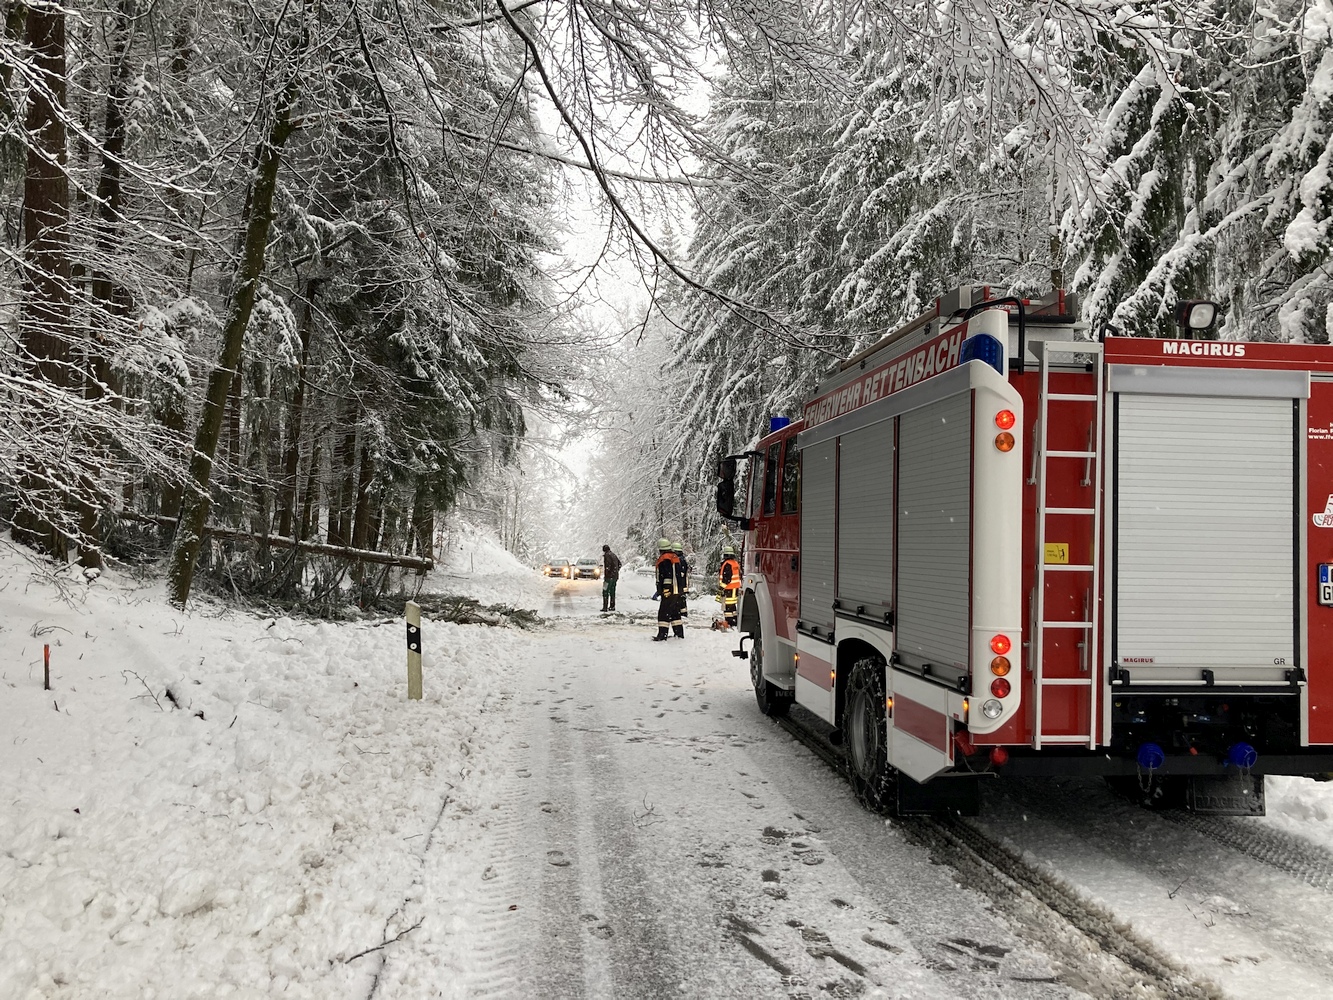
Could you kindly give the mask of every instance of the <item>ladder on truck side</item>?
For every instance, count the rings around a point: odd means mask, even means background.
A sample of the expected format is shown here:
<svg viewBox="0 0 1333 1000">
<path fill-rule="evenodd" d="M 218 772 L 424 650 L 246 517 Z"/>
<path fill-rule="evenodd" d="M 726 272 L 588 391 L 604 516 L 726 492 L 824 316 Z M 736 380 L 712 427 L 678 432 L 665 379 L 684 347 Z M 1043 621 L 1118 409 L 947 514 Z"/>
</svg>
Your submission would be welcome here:
<svg viewBox="0 0 1333 1000">
<path fill-rule="evenodd" d="M 1055 745 L 1097 747 L 1099 713 L 1096 654 L 1098 638 L 1101 584 L 1100 549 L 1102 510 L 1102 463 L 1104 370 L 1101 343 L 1036 341 L 1032 345 L 1039 360 L 1040 380 L 1039 410 L 1034 443 L 1033 478 L 1036 488 L 1036 568 L 1030 648 L 1034 687 L 1033 748 Z M 1047 519 L 1054 514 L 1090 520 L 1091 562 L 1068 564 L 1046 562 Z M 1052 404 L 1092 403 L 1094 412 L 1086 450 L 1053 450 L 1048 447 L 1047 430 Z M 1085 688 L 1087 696 L 1086 732 L 1047 735 L 1043 732 L 1045 695 L 1052 687 Z M 1080 620 L 1046 620 L 1046 588 L 1049 574 L 1070 572 L 1087 573 L 1091 579 L 1084 615 Z M 1048 470 L 1051 461 L 1085 461 L 1085 471 L 1081 485 L 1091 487 L 1093 500 L 1091 507 L 1068 507 L 1051 505 Z M 1046 634 L 1053 631 L 1083 631 L 1083 649 L 1080 659 L 1081 677 L 1045 677 Z M 1095 387 L 1093 394 L 1051 392 L 1050 388 L 1052 356 L 1091 357 Z"/>
</svg>

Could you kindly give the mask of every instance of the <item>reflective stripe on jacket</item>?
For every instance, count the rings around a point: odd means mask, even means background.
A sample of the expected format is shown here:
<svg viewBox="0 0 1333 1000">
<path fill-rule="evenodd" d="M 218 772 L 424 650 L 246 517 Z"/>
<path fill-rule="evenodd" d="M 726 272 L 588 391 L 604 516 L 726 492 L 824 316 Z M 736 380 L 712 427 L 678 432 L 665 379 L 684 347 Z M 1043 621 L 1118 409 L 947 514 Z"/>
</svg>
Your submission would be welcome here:
<svg viewBox="0 0 1333 1000">
<path fill-rule="evenodd" d="M 733 557 L 729 557 L 722 562 L 719 572 L 719 583 L 722 589 L 734 591 L 739 589 L 741 585 L 741 572 L 739 562 Z"/>
</svg>

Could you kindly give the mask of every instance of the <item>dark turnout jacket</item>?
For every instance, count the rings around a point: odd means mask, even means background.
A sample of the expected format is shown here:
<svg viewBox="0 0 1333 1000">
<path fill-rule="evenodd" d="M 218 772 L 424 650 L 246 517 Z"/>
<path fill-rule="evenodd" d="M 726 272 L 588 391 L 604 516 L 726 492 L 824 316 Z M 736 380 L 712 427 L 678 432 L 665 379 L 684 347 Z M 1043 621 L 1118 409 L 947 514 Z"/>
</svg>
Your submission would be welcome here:
<svg viewBox="0 0 1333 1000">
<path fill-rule="evenodd" d="M 656 581 L 658 594 L 663 597 L 674 597 L 682 592 L 684 584 L 680 559 L 673 552 L 662 552 L 659 557 L 656 566 Z"/>
<path fill-rule="evenodd" d="M 619 574 L 622 564 L 620 558 L 613 552 L 608 549 L 603 554 L 604 570 L 603 574 L 605 579 L 618 579 Z"/>
</svg>

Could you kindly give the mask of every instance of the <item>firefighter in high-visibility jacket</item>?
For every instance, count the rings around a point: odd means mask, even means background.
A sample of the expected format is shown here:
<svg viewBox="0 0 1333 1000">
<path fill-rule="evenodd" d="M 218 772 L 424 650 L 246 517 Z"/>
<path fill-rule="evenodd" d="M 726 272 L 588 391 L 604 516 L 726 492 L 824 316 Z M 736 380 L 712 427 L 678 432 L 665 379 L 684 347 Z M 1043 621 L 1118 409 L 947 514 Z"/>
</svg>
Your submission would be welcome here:
<svg viewBox="0 0 1333 1000">
<path fill-rule="evenodd" d="M 723 558 L 719 571 L 719 588 L 723 605 L 725 626 L 736 627 L 738 622 L 738 597 L 741 586 L 741 570 L 733 545 L 726 545 L 723 549 Z"/>
<path fill-rule="evenodd" d="M 684 638 L 684 630 L 681 612 L 681 598 L 684 582 L 679 558 L 674 554 L 672 542 L 663 537 L 659 542 L 659 555 L 656 565 L 656 595 L 659 599 L 658 618 L 658 633 L 653 637 L 654 641 L 666 641 L 669 628 L 677 638 Z"/>
</svg>

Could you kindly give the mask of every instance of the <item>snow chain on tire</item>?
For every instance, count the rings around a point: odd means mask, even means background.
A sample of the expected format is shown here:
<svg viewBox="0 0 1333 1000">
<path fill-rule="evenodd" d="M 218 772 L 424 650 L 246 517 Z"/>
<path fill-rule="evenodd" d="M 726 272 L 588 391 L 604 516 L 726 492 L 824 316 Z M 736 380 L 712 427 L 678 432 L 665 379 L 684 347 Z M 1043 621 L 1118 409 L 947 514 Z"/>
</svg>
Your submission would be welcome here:
<svg viewBox="0 0 1333 1000">
<path fill-rule="evenodd" d="M 852 666 L 848 681 L 846 697 L 845 731 L 849 779 L 858 800 L 871 811 L 887 812 L 895 802 L 894 770 L 887 764 L 887 721 L 885 711 L 884 662 L 873 656 L 858 660 Z"/>
</svg>

